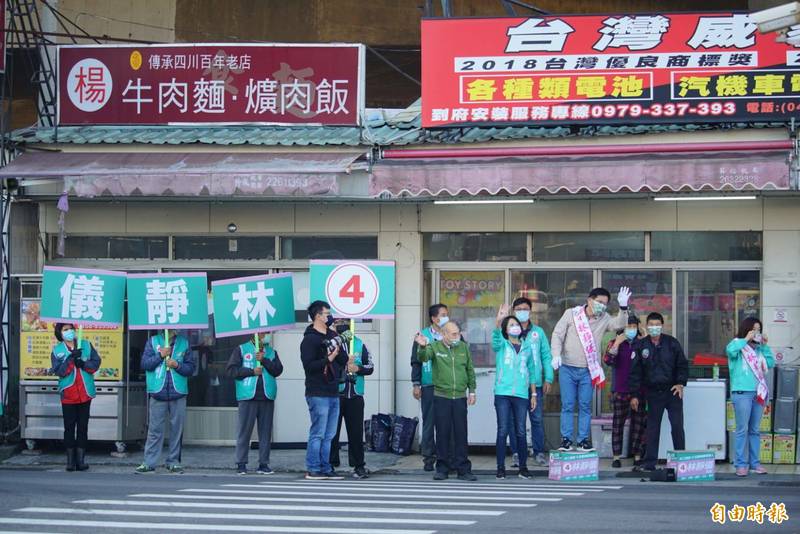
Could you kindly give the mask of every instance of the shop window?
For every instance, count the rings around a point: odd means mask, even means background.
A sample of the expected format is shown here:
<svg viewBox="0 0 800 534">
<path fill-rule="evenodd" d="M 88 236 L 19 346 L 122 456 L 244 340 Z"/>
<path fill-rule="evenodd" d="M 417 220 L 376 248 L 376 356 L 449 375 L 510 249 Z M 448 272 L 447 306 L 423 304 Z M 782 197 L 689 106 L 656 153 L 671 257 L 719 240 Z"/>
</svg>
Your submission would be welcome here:
<svg viewBox="0 0 800 534">
<path fill-rule="evenodd" d="M 602 286 L 608 289 L 612 295 L 612 299 L 609 305 L 608 312 L 614 316 L 619 310 L 619 305 L 616 298 L 619 287 L 628 286 L 632 292 L 632 297 L 629 303 L 629 313 L 635 314 L 641 322 L 643 332 L 647 315 L 652 312 L 657 312 L 663 315 L 665 321 L 664 332 L 671 335 L 675 335 L 675 324 L 673 314 L 673 295 L 672 270 L 654 271 L 627 270 L 623 271 L 602 271 Z M 611 404 L 611 387 L 606 387 L 601 392 L 601 413 L 610 415 L 613 411 Z M 603 352 L 616 333 L 608 333 L 602 338 L 601 349 Z M 613 379 L 613 369 L 603 364 L 605 375 L 610 384 Z"/>
<path fill-rule="evenodd" d="M 434 233 L 424 235 L 423 244 L 423 256 L 426 261 L 526 261 L 527 238 L 525 233 Z"/>
<path fill-rule="evenodd" d="M 542 328 L 549 341 L 556 324 L 566 310 L 585 302 L 588 294 L 592 288 L 593 274 L 592 270 L 576 271 L 565 271 L 550 270 L 546 271 L 511 271 L 511 301 L 518 297 L 525 296 L 532 301 L 531 321 Z M 558 380 L 554 380 L 550 394 L 545 396 L 543 408 L 545 413 L 559 413 L 561 409 Z"/>
<path fill-rule="evenodd" d="M 475 367 L 495 367 L 495 360 L 491 345 L 491 337 L 495 324 L 495 319 L 499 306 L 505 302 L 505 271 L 441 271 L 439 279 L 439 301 L 448 307 L 450 319 L 456 321 L 460 326 L 464 339 L 468 342 Z"/>
<path fill-rule="evenodd" d="M 378 249 L 377 236 L 356 236 L 346 237 L 324 236 L 294 236 L 281 238 L 281 258 L 289 260 L 326 259 L 378 259 Z"/>
<path fill-rule="evenodd" d="M 246 340 L 248 336 L 240 336 L 220 338 L 215 338 L 213 324 L 213 314 L 209 314 L 209 328 L 201 330 L 190 330 L 185 332 L 197 362 L 195 373 L 189 380 L 189 392 L 186 405 L 193 407 L 233 407 L 237 405 L 235 394 L 235 383 L 233 379 L 226 376 L 227 363 L 233 350 Z M 209 299 L 211 294 L 211 283 L 220 280 L 265 274 L 266 269 L 259 270 L 223 270 L 207 271 L 208 291 Z"/>
<path fill-rule="evenodd" d="M 533 260 L 538 262 L 547 261 L 644 261 L 645 255 L 645 241 L 643 232 L 556 232 L 552 233 L 535 233 L 533 237 Z"/>
<path fill-rule="evenodd" d="M 67 236 L 65 242 L 65 249 L 64 258 L 100 259 L 157 259 L 168 258 L 168 238 L 164 236 L 155 237 L 111 236 Z M 55 253 L 57 242 L 57 236 L 53 236 L 51 243 L 51 256 L 56 257 Z"/>
<path fill-rule="evenodd" d="M 175 260 L 206 259 L 255 260 L 257 259 L 268 260 L 275 260 L 275 238 L 271 236 L 176 236 L 174 240 L 174 256 Z"/>
<path fill-rule="evenodd" d="M 691 365 L 695 356 L 702 354 L 724 356 L 726 346 L 735 335 L 739 324 L 745 317 L 760 315 L 761 311 L 759 271 L 678 271 L 677 276 L 677 310 L 676 319 L 678 335 L 690 364 L 690 376 L 711 378 L 712 368 Z M 727 375 L 727 367 L 720 368 L 722 379 Z"/>
<path fill-rule="evenodd" d="M 651 261 L 761 261 L 763 256 L 762 234 L 758 232 L 651 232 Z"/>
</svg>

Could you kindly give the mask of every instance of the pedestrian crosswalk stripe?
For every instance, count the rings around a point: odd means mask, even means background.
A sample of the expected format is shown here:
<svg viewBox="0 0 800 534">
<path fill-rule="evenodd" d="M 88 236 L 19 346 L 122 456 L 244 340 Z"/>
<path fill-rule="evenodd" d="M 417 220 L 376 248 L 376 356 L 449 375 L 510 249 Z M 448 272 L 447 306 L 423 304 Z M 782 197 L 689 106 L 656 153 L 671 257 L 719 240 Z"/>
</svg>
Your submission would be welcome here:
<svg viewBox="0 0 800 534">
<path fill-rule="evenodd" d="M 240 490 L 183 489 L 182 492 L 189 492 L 193 494 L 171 494 L 170 499 L 190 499 L 194 500 L 201 499 L 228 500 L 232 501 L 250 500 L 258 502 L 302 502 L 319 503 L 319 499 L 315 497 L 302 498 L 280 497 L 282 496 L 256 497 L 252 496 L 252 492 Z M 500 515 L 504 512 L 484 510 L 467 510 L 463 511 L 447 510 L 421 510 L 408 512 L 437 515 Z M 440 502 L 430 502 L 405 500 L 390 500 L 380 499 L 380 504 L 423 506 L 441 506 Z M 535 504 L 520 503 L 480 503 L 481 508 L 527 508 L 535 506 Z M 325 503 L 332 504 L 349 505 L 353 503 L 352 499 L 326 499 Z M 141 498 L 164 498 L 163 494 L 140 493 L 130 495 L 130 497 Z M 461 506 L 472 507 L 476 506 L 476 502 L 465 502 L 451 501 L 446 503 L 450 507 L 457 507 Z M 537 502 L 558 502 L 563 498 L 554 497 L 537 499 Z M 336 507 L 320 507 L 320 511 L 333 511 L 340 510 L 341 506 Z M 238 496 L 218 494 L 223 493 L 236 493 L 243 494 Z M 308 507 L 296 507 L 301 510 Z"/>
<path fill-rule="evenodd" d="M 399 521 L 395 518 L 349 517 L 299 515 L 279 515 L 267 514 L 188 512 L 180 512 L 170 508 L 168 513 L 169 517 L 180 518 L 239 520 L 251 520 L 301 522 L 358 523 L 395 524 Z M 15 512 L 40 514 L 45 513 L 57 513 L 87 515 L 141 516 L 141 511 L 136 510 L 55 508 L 39 507 L 28 507 L 15 510 Z M 467 526 L 475 524 L 475 521 L 465 520 L 439 519 L 417 519 L 403 518 L 402 523 L 409 525 L 418 525 Z M 150 507 L 162 504 L 174 508 L 174 503 L 126 501 L 110 501 L 96 503 L 123 506 L 146 506 Z M 182 507 L 215 508 L 235 508 L 225 503 L 215 507 L 208 503 L 181 503 Z M 255 510 L 261 509 L 257 504 L 235 507 Z M 94 502 L 78 501 L 79 503 L 94 504 Z"/>
<path fill-rule="evenodd" d="M 262 510 L 291 511 L 312 511 L 343 512 L 347 510 L 343 507 L 337 506 L 311 505 L 307 506 L 285 505 L 264 505 L 259 502 L 252 504 L 203 502 L 177 502 L 165 500 L 164 494 L 150 494 L 147 499 L 159 498 L 159 501 L 125 499 L 121 500 L 107 499 L 86 499 L 74 501 L 79 504 L 99 505 L 168 507 L 181 508 L 226 509 L 247 510 L 255 508 Z M 458 511 L 415 510 L 406 508 L 397 508 L 366 506 L 358 510 L 365 513 L 387 513 L 409 515 L 502 515 L 502 511 L 477 511 L 482 513 L 473 513 Z M 129 495 L 130 498 L 142 498 L 136 495 Z M 179 496 L 170 495 L 167 499 Z M 352 505 L 352 500 L 347 502 Z M 320 502 L 317 498 L 314 502 Z"/>
<path fill-rule="evenodd" d="M 335 485 L 326 485 L 319 487 L 307 487 L 316 491 L 285 491 L 289 490 L 299 490 L 303 488 L 292 486 L 273 485 L 269 486 L 244 484 L 224 484 L 223 487 L 231 487 L 250 488 L 262 494 L 303 495 L 341 496 L 358 497 L 378 493 L 382 496 L 400 498 L 429 498 L 424 495 L 417 495 L 405 493 L 384 493 L 399 490 L 388 488 L 383 489 L 369 488 L 348 488 L 344 491 L 336 489 Z M 511 490 L 503 492 L 483 492 L 479 490 L 452 490 L 448 488 L 447 495 L 442 495 L 442 490 L 414 490 L 415 493 L 435 494 L 437 499 L 461 499 L 465 500 L 472 499 L 484 501 L 524 501 L 535 500 L 534 496 L 553 496 L 554 492 L 527 492 L 522 496 L 517 496 L 518 492 Z M 558 496 L 583 496 L 584 492 L 558 492 Z M 499 496 L 487 496 L 488 493 Z M 317 491 L 322 489 L 329 491 Z M 452 493 L 459 493 L 453 496 Z"/>
<path fill-rule="evenodd" d="M 96 527 L 105 533 L 109 528 L 130 529 L 160 529 L 164 531 L 179 530 L 197 530 L 217 532 L 272 532 L 318 534 L 435 534 L 436 530 L 386 529 L 371 529 L 337 528 L 252 525 L 205 524 L 193 523 L 146 522 L 78 520 L 28 518 L 5 518 L 0 518 L 0 524 L 17 524 L 37 526 Z"/>
<path fill-rule="evenodd" d="M 383 491 L 388 490 L 404 490 L 434 493 L 442 493 L 438 483 L 433 483 L 397 486 L 393 484 L 368 482 L 358 482 L 336 481 L 329 482 L 285 481 L 263 481 L 258 483 L 262 487 L 320 488 L 328 488 L 332 487 L 352 489 L 378 489 Z M 594 488 L 578 488 L 570 486 L 534 486 L 526 484 L 508 484 L 504 486 L 497 487 L 480 484 L 453 484 L 445 486 L 449 492 L 492 494 L 507 494 L 510 490 L 517 494 L 526 494 L 541 495 L 543 491 L 550 493 L 566 492 L 566 493 L 578 491 L 592 493 L 598 493 L 606 490 Z"/>
<path fill-rule="evenodd" d="M 398 487 L 403 486 L 414 486 L 437 487 L 444 486 L 499 489 L 507 489 L 511 487 L 518 489 L 526 488 L 547 489 L 571 489 L 602 491 L 607 490 L 620 490 L 624 486 L 616 485 L 579 484 L 570 482 L 548 482 L 524 481 L 514 482 L 510 481 L 502 482 L 484 482 L 480 480 L 476 482 L 470 482 L 453 480 L 433 481 L 381 480 L 374 477 L 365 481 L 344 481 L 353 484 L 360 484 L 382 483 L 388 486 Z M 319 481 L 296 480 L 285 482 L 301 484 L 319 483 Z M 330 481 L 329 484 L 340 483 L 337 481 Z M 514 474 L 509 474 L 509 478 L 514 478 Z M 540 481 L 544 481 L 543 477 L 539 479 Z M 263 481 L 267 483 L 274 481 Z"/>
</svg>

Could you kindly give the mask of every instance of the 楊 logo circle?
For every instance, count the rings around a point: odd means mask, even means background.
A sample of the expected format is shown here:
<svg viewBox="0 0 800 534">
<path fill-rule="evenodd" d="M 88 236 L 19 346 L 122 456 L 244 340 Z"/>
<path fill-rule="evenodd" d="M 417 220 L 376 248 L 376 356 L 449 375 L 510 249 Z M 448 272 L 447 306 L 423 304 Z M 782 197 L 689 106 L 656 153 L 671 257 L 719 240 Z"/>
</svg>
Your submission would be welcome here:
<svg viewBox="0 0 800 534">
<path fill-rule="evenodd" d="M 75 107 L 84 112 L 93 112 L 102 108 L 110 100 L 113 84 L 110 72 L 104 63 L 94 58 L 86 58 L 77 62 L 70 70 L 67 80 L 67 92 L 70 100 Z"/>
</svg>

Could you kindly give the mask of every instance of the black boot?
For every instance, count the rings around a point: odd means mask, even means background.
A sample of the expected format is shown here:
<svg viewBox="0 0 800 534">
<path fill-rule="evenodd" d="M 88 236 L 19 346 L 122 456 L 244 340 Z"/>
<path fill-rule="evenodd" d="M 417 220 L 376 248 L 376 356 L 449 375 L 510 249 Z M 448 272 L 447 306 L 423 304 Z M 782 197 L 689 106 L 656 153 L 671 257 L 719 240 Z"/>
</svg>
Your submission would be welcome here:
<svg viewBox="0 0 800 534">
<path fill-rule="evenodd" d="M 67 456 L 66 463 L 66 471 L 70 472 L 75 471 L 76 467 L 76 448 L 66 448 L 66 455 Z"/>
<path fill-rule="evenodd" d="M 76 459 L 75 463 L 78 471 L 85 471 L 89 469 L 89 465 L 85 463 L 85 449 L 81 448 L 76 448 Z"/>
</svg>

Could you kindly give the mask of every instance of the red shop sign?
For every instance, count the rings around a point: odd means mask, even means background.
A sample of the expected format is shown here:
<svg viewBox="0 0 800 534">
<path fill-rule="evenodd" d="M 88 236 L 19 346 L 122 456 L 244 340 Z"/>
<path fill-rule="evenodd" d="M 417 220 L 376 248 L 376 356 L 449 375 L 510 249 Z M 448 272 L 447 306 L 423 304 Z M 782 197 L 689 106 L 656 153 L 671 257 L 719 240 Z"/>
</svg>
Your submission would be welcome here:
<svg viewBox="0 0 800 534">
<path fill-rule="evenodd" d="M 122 125 L 213 124 L 289 124 L 358 125 L 364 106 L 364 46 L 357 44 L 324 44 L 316 45 L 274 44 L 177 44 L 144 46 L 135 45 L 61 46 L 58 51 L 59 73 L 58 121 L 60 125 L 109 124 Z"/>
<path fill-rule="evenodd" d="M 747 13 L 718 13 L 672 13 L 637 15 L 548 16 L 539 18 L 435 19 L 422 20 L 422 107 L 424 127 L 472 124 L 600 124 L 701 122 L 787 121 L 800 107 L 800 49 L 775 41 L 775 34 L 760 34 Z M 789 31 L 800 35 L 800 24 Z"/>
</svg>

